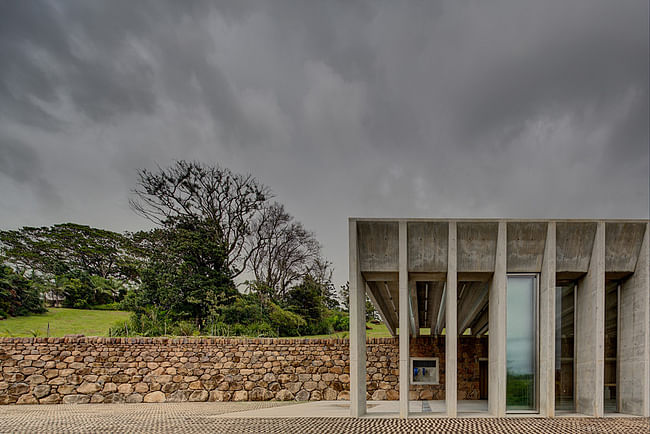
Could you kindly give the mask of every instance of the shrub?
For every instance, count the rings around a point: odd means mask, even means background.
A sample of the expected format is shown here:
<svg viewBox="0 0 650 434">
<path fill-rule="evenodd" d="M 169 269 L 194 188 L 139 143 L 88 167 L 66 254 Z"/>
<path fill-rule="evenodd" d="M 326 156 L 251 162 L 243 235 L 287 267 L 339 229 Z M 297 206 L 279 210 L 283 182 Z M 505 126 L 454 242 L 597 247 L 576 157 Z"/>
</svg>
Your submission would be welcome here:
<svg viewBox="0 0 650 434">
<path fill-rule="evenodd" d="M 278 333 L 274 330 L 270 324 L 266 322 L 256 322 L 258 323 L 247 324 L 249 325 L 239 324 L 234 324 L 232 328 L 232 336 L 260 337 L 277 337 Z"/>
<path fill-rule="evenodd" d="M 198 330 L 195 324 L 191 322 L 187 321 L 179 321 L 172 329 L 174 335 L 181 336 L 191 336 L 198 335 Z"/>
<path fill-rule="evenodd" d="M 332 316 L 333 320 L 332 324 L 334 331 L 349 331 L 349 317 L 347 313 L 335 311 Z"/>
<path fill-rule="evenodd" d="M 169 317 L 168 312 L 154 308 L 147 308 L 144 312 L 132 313 L 128 320 L 119 322 L 109 329 L 109 336 L 163 336 L 172 332 L 175 326 Z"/>
<path fill-rule="evenodd" d="M 270 307 L 269 318 L 272 328 L 276 330 L 279 336 L 299 336 L 302 330 L 306 328 L 307 323 L 303 317 L 295 313 L 283 309 L 271 302 Z"/>
<path fill-rule="evenodd" d="M 220 309 L 222 322 L 229 324 L 235 324 L 237 323 L 246 325 L 256 323 L 260 323 L 265 321 L 259 299 L 255 296 L 246 295 L 242 295 L 235 300 L 232 304 L 223 306 Z"/>
</svg>

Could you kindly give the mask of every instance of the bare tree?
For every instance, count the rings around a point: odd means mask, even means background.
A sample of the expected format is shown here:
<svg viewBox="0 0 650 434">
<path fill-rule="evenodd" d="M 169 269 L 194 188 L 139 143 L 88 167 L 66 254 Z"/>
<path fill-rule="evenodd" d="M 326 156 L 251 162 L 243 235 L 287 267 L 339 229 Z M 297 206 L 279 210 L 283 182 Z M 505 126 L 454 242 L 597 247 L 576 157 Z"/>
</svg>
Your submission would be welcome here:
<svg viewBox="0 0 650 434">
<path fill-rule="evenodd" d="M 248 244 L 254 222 L 258 220 L 268 199 L 272 196 L 269 188 L 260 183 L 250 175 L 241 175 L 219 166 L 210 166 L 197 162 L 178 161 L 172 166 L 165 169 L 158 167 L 157 171 L 153 172 L 143 169 L 138 171 L 139 181 L 133 192 L 136 197 L 130 200 L 131 207 L 139 214 L 157 224 L 163 225 L 174 224 L 178 219 L 189 218 L 197 218 L 213 225 L 219 236 L 223 240 L 227 255 L 227 265 L 235 277 L 245 270 L 250 259 L 256 253 L 256 246 Z"/>
<path fill-rule="evenodd" d="M 250 244 L 253 248 L 249 267 L 256 280 L 265 284 L 274 291 L 277 296 L 284 297 L 288 289 L 311 271 L 313 267 L 320 258 L 320 246 L 313 233 L 307 230 L 289 214 L 285 210 L 283 205 L 274 203 L 263 210 L 252 231 Z"/>
</svg>

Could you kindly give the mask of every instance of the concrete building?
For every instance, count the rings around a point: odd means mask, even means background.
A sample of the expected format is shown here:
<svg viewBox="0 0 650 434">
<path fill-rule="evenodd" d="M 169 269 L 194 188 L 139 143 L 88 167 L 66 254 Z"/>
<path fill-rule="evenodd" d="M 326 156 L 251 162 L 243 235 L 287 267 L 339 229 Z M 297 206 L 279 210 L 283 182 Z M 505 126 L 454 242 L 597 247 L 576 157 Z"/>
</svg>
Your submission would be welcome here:
<svg viewBox="0 0 650 434">
<path fill-rule="evenodd" d="M 351 416 L 358 417 L 367 412 L 367 382 L 378 380 L 366 372 L 365 297 L 369 297 L 392 335 L 399 336 L 399 417 L 409 417 L 409 401 L 440 396 L 446 416 L 455 417 L 469 399 L 485 405 L 485 414 L 501 418 L 509 413 L 532 413 L 550 417 L 566 412 L 598 417 L 611 412 L 650 417 L 650 229 L 648 220 L 520 220 L 498 219 L 468 220 L 351 218 L 349 222 L 350 308 L 350 380 Z M 443 348 L 436 354 L 423 354 L 422 348 Z M 417 343 L 437 339 L 443 345 L 428 346 Z M 428 388 L 437 388 L 441 394 L 421 393 Z M 464 345 L 473 338 L 475 345 Z"/>
</svg>

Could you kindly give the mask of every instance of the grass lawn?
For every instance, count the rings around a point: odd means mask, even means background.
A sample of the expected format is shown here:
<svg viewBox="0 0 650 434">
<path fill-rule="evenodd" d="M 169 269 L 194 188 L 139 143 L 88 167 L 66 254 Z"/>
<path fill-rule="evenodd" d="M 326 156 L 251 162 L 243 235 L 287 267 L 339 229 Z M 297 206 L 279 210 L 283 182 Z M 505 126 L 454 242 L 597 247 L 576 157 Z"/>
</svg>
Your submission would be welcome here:
<svg viewBox="0 0 650 434">
<path fill-rule="evenodd" d="M 108 329 L 117 322 L 127 320 L 130 312 L 118 311 L 91 310 L 60 308 L 49 308 L 47 313 L 22 317 L 14 317 L 4 320 L 0 320 L 0 336 L 5 337 L 47 337 L 47 327 L 49 322 L 51 337 L 60 337 L 70 334 L 82 334 L 86 336 L 108 336 Z M 377 324 L 367 323 L 367 337 L 390 337 L 388 330 L 384 324 Z M 349 332 L 338 332 L 325 335 L 301 336 L 295 338 L 349 338 Z"/>
<path fill-rule="evenodd" d="M 120 320 L 126 320 L 129 316 L 129 312 L 117 311 L 88 310 L 61 308 L 49 308 L 47 313 L 43 314 L 20 317 L 14 317 L 4 320 L 0 320 L 0 336 L 29 337 L 36 336 L 43 337 L 47 336 L 47 327 L 49 322 L 51 337 L 61 337 L 68 334 L 83 334 L 87 336 L 108 336 L 108 329 Z"/>
<path fill-rule="evenodd" d="M 391 337 L 391 336 L 387 328 L 383 323 L 377 324 L 367 323 L 366 337 L 370 338 L 374 338 Z M 336 333 L 325 335 L 319 335 L 296 337 L 299 338 L 349 338 L 349 332 L 336 332 Z"/>
</svg>

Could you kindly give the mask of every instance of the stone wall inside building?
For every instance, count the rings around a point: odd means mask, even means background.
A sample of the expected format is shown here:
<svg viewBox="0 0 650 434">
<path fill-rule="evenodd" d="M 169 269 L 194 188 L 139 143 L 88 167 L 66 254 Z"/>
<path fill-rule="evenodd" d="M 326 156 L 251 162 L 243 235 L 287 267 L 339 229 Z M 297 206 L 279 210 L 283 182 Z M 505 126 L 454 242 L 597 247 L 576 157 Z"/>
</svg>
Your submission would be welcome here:
<svg viewBox="0 0 650 434">
<path fill-rule="evenodd" d="M 63 338 L 0 338 L 0 404 L 73 403 L 114 403 L 206 401 L 286 400 L 349 400 L 349 343 L 347 339 L 286 339 L 144 338 L 67 337 Z M 367 341 L 368 399 L 395 400 L 399 398 L 398 387 L 399 369 L 398 342 L 397 338 L 374 338 Z M 459 399 L 478 399 L 479 357 L 487 357 L 487 338 L 461 337 L 459 344 Z M 417 337 L 411 341 L 411 356 L 440 357 L 440 385 L 411 386 L 411 399 L 444 399 L 444 337 Z"/>
</svg>

